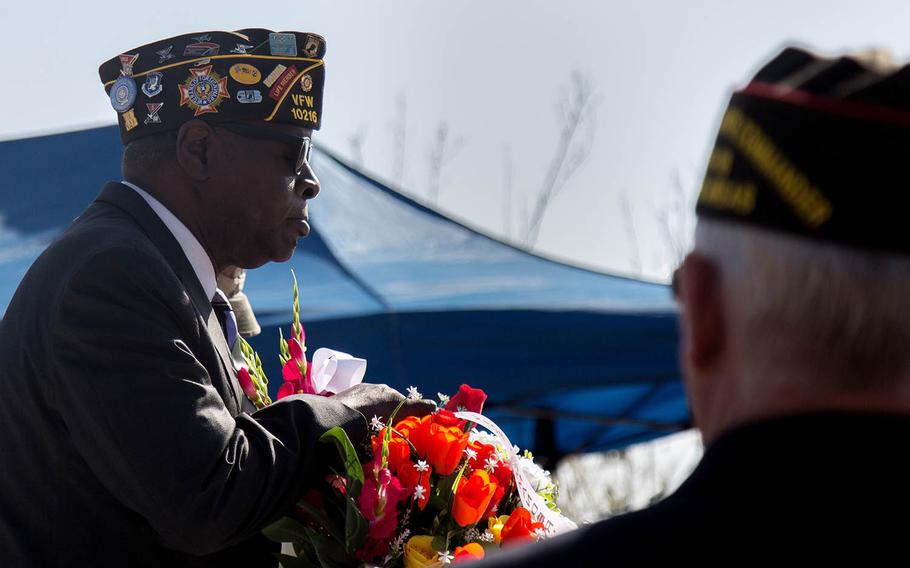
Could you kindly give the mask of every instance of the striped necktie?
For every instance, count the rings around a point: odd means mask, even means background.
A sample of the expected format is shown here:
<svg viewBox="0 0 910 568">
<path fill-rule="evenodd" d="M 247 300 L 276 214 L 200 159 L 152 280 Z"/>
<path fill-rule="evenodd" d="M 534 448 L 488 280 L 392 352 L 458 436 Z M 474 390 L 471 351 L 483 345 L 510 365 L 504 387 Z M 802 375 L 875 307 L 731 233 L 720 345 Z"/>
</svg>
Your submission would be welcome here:
<svg viewBox="0 0 910 568">
<path fill-rule="evenodd" d="M 238 335 L 238 329 L 236 317 L 226 296 L 221 290 L 216 288 L 215 296 L 212 298 L 211 303 L 222 329 L 229 349 L 233 349 L 236 340 Z"/>
</svg>

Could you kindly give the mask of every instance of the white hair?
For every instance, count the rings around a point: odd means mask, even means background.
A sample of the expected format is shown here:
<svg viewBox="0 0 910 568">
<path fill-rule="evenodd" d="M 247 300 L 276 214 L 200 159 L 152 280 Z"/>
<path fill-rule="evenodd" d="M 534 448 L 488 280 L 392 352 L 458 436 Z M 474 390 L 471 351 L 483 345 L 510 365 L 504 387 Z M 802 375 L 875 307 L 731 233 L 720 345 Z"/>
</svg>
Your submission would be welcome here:
<svg viewBox="0 0 910 568">
<path fill-rule="evenodd" d="M 910 392 L 910 256 L 867 251 L 745 225 L 700 219 L 696 228 L 695 251 L 712 260 L 719 268 L 730 346 L 742 367 L 744 378 L 764 388 L 777 381 L 782 388 L 832 388 L 839 391 Z"/>
</svg>

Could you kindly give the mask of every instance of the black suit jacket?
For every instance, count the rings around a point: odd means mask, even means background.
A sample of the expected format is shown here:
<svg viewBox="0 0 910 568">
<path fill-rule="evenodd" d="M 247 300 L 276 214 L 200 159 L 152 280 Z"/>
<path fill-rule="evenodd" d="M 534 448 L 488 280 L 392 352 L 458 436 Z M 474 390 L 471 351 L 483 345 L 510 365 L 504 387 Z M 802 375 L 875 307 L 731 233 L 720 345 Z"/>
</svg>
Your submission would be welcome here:
<svg viewBox="0 0 910 568">
<path fill-rule="evenodd" d="M 332 425 L 344 426 L 355 443 L 368 434 L 362 414 L 330 399 L 312 396 L 292 396 L 250 416 L 241 412 L 242 393 L 234 377 L 228 349 L 209 300 L 174 237 L 138 193 L 119 184 L 108 184 L 82 215 L 37 259 L 22 281 L 0 324 L 0 562 L 4 566 L 223 566 L 264 557 L 258 530 L 290 507 L 304 486 L 335 451 L 316 441 Z"/>
<path fill-rule="evenodd" d="M 709 447 L 694 472 L 675 493 L 650 508 L 606 520 L 541 543 L 503 552 L 477 564 L 477 568 L 537 567 L 693 565 L 798 565 L 906 565 L 907 559 L 910 466 L 905 452 L 910 438 L 910 417 L 830 414 L 787 418 L 749 425 L 724 435 Z"/>
</svg>

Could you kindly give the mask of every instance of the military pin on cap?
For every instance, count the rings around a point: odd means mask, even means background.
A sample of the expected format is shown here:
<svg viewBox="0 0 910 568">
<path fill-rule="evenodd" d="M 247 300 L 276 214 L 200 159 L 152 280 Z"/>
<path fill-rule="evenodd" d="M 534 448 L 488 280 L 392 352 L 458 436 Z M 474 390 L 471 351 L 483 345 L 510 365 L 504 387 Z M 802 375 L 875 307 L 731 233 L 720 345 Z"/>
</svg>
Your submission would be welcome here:
<svg viewBox="0 0 910 568">
<path fill-rule="evenodd" d="M 121 75 L 126 76 L 133 76 L 133 66 L 138 58 L 139 58 L 139 54 L 122 54 L 118 56 L 121 63 Z"/>
<path fill-rule="evenodd" d="M 297 50 L 296 35 L 289 33 L 279 33 L 273 32 L 269 34 L 270 54 L 274 56 L 297 57 Z"/>
<path fill-rule="evenodd" d="M 120 76 L 114 83 L 110 91 L 110 98 L 112 106 L 118 113 L 123 113 L 132 108 L 135 102 L 138 90 L 134 79 L 130 76 Z"/>
<path fill-rule="evenodd" d="M 163 89 L 162 79 L 163 75 L 159 72 L 151 72 L 146 75 L 146 78 L 141 88 L 142 92 L 148 97 L 151 98 L 161 93 Z"/>
</svg>

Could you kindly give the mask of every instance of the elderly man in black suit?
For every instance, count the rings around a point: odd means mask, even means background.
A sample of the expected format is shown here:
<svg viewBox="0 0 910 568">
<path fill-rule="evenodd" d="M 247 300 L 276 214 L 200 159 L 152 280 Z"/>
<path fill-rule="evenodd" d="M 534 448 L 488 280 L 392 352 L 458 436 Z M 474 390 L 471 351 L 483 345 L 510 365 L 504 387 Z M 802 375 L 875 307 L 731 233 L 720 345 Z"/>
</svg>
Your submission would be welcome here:
<svg viewBox="0 0 910 568">
<path fill-rule="evenodd" d="M 275 564 L 270 547 L 258 531 L 288 510 L 315 476 L 324 474 L 335 451 L 317 440 L 329 427 L 342 426 L 356 445 L 368 435 L 365 415 L 387 415 L 403 397 L 385 385 L 362 385 L 331 398 L 296 394 L 254 413 L 240 386 L 229 352 L 237 328 L 216 285 L 216 274 L 227 266 L 250 268 L 290 258 L 300 237 L 309 233 L 307 204 L 321 189 L 308 163 L 312 131 L 320 126 L 324 41 L 314 34 L 251 29 L 180 36 L 137 48 L 104 63 L 99 71 L 117 111 L 124 143 L 123 182 L 107 184 L 99 196 L 41 256 L 24 277 L 0 325 L 0 357 L 4 362 L 0 403 L 0 564 L 6 566 L 207 566 Z M 407 405 L 405 413 L 428 412 L 428 402 Z"/>
<path fill-rule="evenodd" d="M 910 436 L 910 243 L 904 193 L 910 149 L 910 80 L 907 69 L 867 55 L 823 58 L 800 49 L 785 49 L 734 95 L 722 120 L 698 202 L 695 245 L 674 276 L 675 292 L 681 307 L 681 357 L 691 409 L 707 447 L 701 463 L 677 491 L 662 502 L 481 563 L 484 568 L 563 566 L 655 565 L 659 562 L 706 562 L 711 565 L 861 561 L 863 565 L 897 562 L 906 555 L 906 524 L 901 517 L 910 505 L 910 466 L 902 451 Z"/>
</svg>

